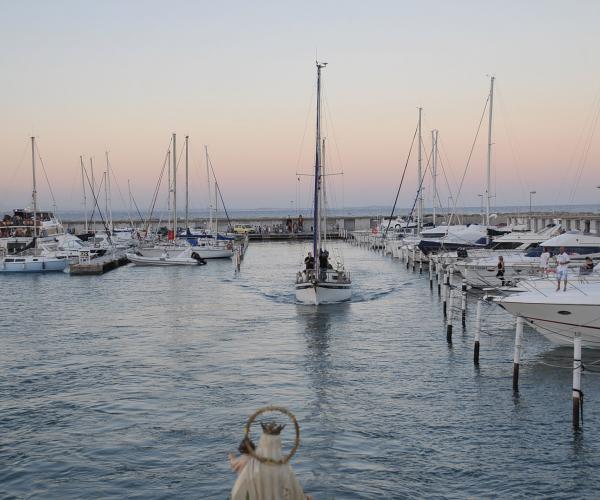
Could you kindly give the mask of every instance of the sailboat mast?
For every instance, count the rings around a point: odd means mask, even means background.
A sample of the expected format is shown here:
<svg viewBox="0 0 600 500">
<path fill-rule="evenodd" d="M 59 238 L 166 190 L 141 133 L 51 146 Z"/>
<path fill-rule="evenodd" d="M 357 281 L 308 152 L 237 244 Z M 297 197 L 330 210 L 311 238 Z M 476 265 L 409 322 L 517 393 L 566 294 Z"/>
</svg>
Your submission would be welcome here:
<svg viewBox="0 0 600 500">
<path fill-rule="evenodd" d="M 88 231 L 87 207 L 86 189 L 85 186 L 85 170 L 84 166 L 83 157 L 80 155 L 81 174 L 83 194 L 83 198 L 84 220 L 84 224 L 85 232 L 87 235 Z"/>
<path fill-rule="evenodd" d="M 92 219 L 91 217 L 92 229 L 95 234 L 95 220 L 94 216 L 97 199 L 95 188 L 95 179 L 93 165 L 93 159 L 94 158 L 90 157 L 90 164 L 91 182 L 91 186 L 92 194 L 94 202 L 94 207 L 92 211 Z"/>
<path fill-rule="evenodd" d="M 422 177 L 422 108 L 419 106 L 418 111 L 419 118 L 418 119 L 418 197 L 417 220 L 418 218 L 417 227 L 417 231 L 420 235 L 423 225 L 423 220 L 422 222 L 423 212 L 423 200 Z"/>
<path fill-rule="evenodd" d="M 105 208 L 105 213 L 108 218 L 108 187 L 107 189 L 108 181 L 107 182 L 108 174 L 108 170 L 103 171 L 104 188 Z M 110 222 L 111 221 L 107 220 L 109 230 L 110 232 Z"/>
<path fill-rule="evenodd" d="M 173 193 L 173 237 L 174 239 L 177 232 L 177 160 L 176 139 L 176 135 L 177 134 L 173 133 Z"/>
<path fill-rule="evenodd" d="M 34 238 L 37 238 L 37 197 L 36 178 L 35 155 L 35 137 L 32 136 L 31 139 L 32 161 L 32 194 L 33 210 L 33 214 Z M 37 245 L 37 239 L 36 242 Z"/>
<path fill-rule="evenodd" d="M 432 186 L 433 196 L 432 209 L 433 225 L 436 226 L 436 214 L 437 190 L 437 146 L 438 130 L 432 130 L 432 151 L 431 155 L 432 175 Z"/>
<path fill-rule="evenodd" d="M 109 160 L 108 152 L 106 150 L 106 160 L 107 164 L 106 173 L 107 178 L 106 179 L 107 201 L 107 215 L 109 219 L 109 227 L 112 234 L 114 227 L 112 209 L 112 202 L 111 183 L 110 176 L 111 172 L 111 168 Z"/>
<path fill-rule="evenodd" d="M 185 223 L 186 231 L 189 227 L 189 166 L 188 162 L 189 156 L 188 157 L 189 152 L 188 150 L 189 136 L 186 135 L 185 140 L 185 184 L 186 188 L 185 193 L 186 191 L 185 202 Z"/>
<path fill-rule="evenodd" d="M 326 188 L 326 184 L 325 180 L 326 176 L 325 170 L 326 166 L 326 140 L 324 137 L 322 140 L 322 155 L 321 176 L 323 180 L 321 184 L 321 209 L 322 217 L 323 239 L 326 246 L 327 234 L 327 225 Z"/>
<path fill-rule="evenodd" d="M 319 257 L 318 250 L 320 250 L 320 241 L 321 237 L 319 201 L 321 188 L 321 98 L 321 69 L 325 67 L 327 63 L 320 63 L 316 61 L 317 73 L 317 100 L 316 123 L 316 137 L 315 160 L 315 173 L 313 219 L 313 244 L 314 266 L 315 275 L 319 270 Z"/>
<path fill-rule="evenodd" d="M 134 226 L 132 216 L 132 209 L 133 211 L 132 202 L 132 195 L 131 190 L 130 179 L 128 179 L 128 194 L 129 198 L 128 209 L 128 215 L 132 225 L 132 227 Z"/>
<path fill-rule="evenodd" d="M 212 206 L 211 195 L 212 197 L 211 190 L 210 176 L 209 167 L 209 162 L 208 149 L 206 144 L 205 147 L 206 169 L 207 181 L 208 198 L 207 198 L 209 205 L 209 231 L 212 232 L 213 226 L 213 217 Z"/>
<path fill-rule="evenodd" d="M 218 184 L 215 178 L 215 184 L 214 182 L 215 188 L 215 238 L 215 242 L 218 238 L 218 197 L 217 199 L 218 193 Z"/>
<path fill-rule="evenodd" d="M 492 145 L 492 135 L 493 113 L 493 103 L 494 83 L 495 77 L 492 75 L 490 82 L 489 107 L 488 139 L 487 165 L 486 186 L 486 191 L 485 195 L 486 201 L 486 225 L 490 227 L 490 209 L 491 187 L 491 167 Z"/>
</svg>

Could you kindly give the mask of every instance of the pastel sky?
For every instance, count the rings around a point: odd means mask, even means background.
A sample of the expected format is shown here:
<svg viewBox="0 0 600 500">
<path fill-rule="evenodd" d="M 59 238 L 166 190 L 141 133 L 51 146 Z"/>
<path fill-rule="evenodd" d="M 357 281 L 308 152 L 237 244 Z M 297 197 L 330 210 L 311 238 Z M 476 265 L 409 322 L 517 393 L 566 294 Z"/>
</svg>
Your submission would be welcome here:
<svg viewBox="0 0 600 500">
<path fill-rule="evenodd" d="M 600 105 L 600 3 L 596 1 L 372 1 L 95 1 L 0 1 L 0 94 L 2 98 L 0 129 L 0 208 L 29 205 L 31 176 L 28 136 L 35 134 L 59 209 L 81 207 L 79 156 L 93 157 L 99 170 L 107 150 L 124 195 L 129 178 L 139 204 L 148 206 L 173 132 L 178 134 L 178 146 L 190 135 L 192 207 L 206 206 L 203 153 L 207 143 L 227 204 L 233 208 L 307 206 L 310 182 L 295 173 L 311 171 L 314 134 L 315 55 L 329 63 L 324 71 L 329 169 L 344 172 L 330 192 L 338 207 L 392 204 L 416 124 L 418 106 L 422 106 L 425 149 L 430 149 L 430 129 L 439 129 L 444 166 L 454 191 L 463 173 L 489 88 L 489 74 L 496 75 L 493 176 L 496 205 L 528 205 L 530 191 L 535 190 L 534 204 L 599 203 L 600 197 L 600 136 L 595 129 Z M 461 205 L 477 206 L 484 188 L 487 128 L 483 126 L 461 192 Z M 416 188 L 416 161 L 413 156 L 399 205 L 411 206 Z M 46 182 L 39 181 L 44 205 L 50 205 Z M 441 199 L 448 200 L 446 183 L 440 176 Z M 115 193 L 115 206 L 123 205 Z"/>
</svg>

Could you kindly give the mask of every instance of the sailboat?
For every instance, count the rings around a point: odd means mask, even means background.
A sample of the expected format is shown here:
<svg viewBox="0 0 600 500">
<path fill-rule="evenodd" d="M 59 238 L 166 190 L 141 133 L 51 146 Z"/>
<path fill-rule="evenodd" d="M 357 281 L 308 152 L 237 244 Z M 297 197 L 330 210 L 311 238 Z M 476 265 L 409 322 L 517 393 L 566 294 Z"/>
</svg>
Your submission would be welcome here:
<svg viewBox="0 0 600 500">
<path fill-rule="evenodd" d="M 70 262 L 65 258 L 59 258 L 40 255 L 38 248 L 38 239 L 41 235 L 40 230 L 42 227 L 42 212 L 38 212 L 37 199 L 36 174 L 35 155 L 35 137 L 31 137 L 32 159 L 32 184 L 33 188 L 32 193 L 33 209 L 31 214 L 32 218 L 33 234 L 33 248 L 23 253 L 17 255 L 5 256 L 0 257 L 0 272 L 35 272 L 64 271 Z"/>
<path fill-rule="evenodd" d="M 328 303 L 336 303 L 346 301 L 351 298 L 351 282 L 350 275 L 345 270 L 342 262 L 338 261 L 335 267 L 329 263 L 329 254 L 321 239 L 321 226 L 322 220 L 321 211 L 324 207 L 322 201 L 324 186 L 324 180 L 322 172 L 321 113 L 321 70 L 328 64 L 317 62 L 317 100 L 316 123 L 316 139 L 314 177 L 313 220 L 313 252 L 305 260 L 306 268 L 296 274 L 295 294 L 297 300 L 304 304 L 316 305 Z"/>
<path fill-rule="evenodd" d="M 192 248 L 196 252 L 204 259 L 232 258 L 234 252 L 233 241 L 229 239 L 220 239 L 218 231 L 218 219 L 215 213 L 215 226 L 213 229 L 213 205 L 211 199 L 211 186 L 210 163 L 207 146 L 205 146 L 206 165 L 206 169 L 208 188 L 209 214 L 209 230 L 205 238 L 197 238 Z M 214 182 L 215 194 L 214 206 L 216 211 L 218 207 L 218 186 L 216 176 Z"/>
</svg>

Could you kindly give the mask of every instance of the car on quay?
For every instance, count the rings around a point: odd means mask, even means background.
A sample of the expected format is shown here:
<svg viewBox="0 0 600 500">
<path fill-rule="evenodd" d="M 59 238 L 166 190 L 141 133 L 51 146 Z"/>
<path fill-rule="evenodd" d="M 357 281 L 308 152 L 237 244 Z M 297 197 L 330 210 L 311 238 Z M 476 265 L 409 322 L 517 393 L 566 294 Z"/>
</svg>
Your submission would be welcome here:
<svg viewBox="0 0 600 500">
<path fill-rule="evenodd" d="M 234 226 L 233 232 L 237 234 L 252 234 L 256 233 L 256 228 L 253 226 L 249 224 L 240 224 Z"/>
</svg>

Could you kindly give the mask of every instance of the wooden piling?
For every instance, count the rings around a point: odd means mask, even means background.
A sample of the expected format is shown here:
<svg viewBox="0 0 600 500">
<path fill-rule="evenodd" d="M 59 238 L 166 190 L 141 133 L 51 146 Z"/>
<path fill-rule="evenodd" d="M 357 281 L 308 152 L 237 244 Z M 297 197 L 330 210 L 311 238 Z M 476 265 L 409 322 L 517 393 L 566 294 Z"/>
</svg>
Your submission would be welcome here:
<svg viewBox="0 0 600 500">
<path fill-rule="evenodd" d="M 516 322 L 515 345 L 514 352 L 513 375 L 513 390 L 518 391 L 519 377 L 519 372 L 521 352 L 522 348 L 523 328 L 524 320 L 522 316 L 517 316 Z"/>
<path fill-rule="evenodd" d="M 466 279 L 462 279 L 461 294 L 461 304 L 462 322 L 462 326 L 465 327 L 466 325 L 466 318 L 467 296 L 467 286 Z"/>
<path fill-rule="evenodd" d="M 451 288 L 449 291 L 448 309 L 447 318 L 447 340 L 448 342 L 452 342 L 452 331 L 453 325 L 452 327 L 453 313 L 453 294 Z"/>
<path fill-rule="evenodd" d="M 475 335 L 474 342 L 474 364 L 479 366 L 480 343 L 481 321 L 481 307 L 482 301 L 480 298 L 477 302 L 476 315 Z"/>
<path fill-rule="evenodd" d="M 442 289 L 442 299 L 443 315 L 445 319 L 447 316 L 447 298 L 448 292 L 447 279 L 447 275 L 448 274 L 444 273 Z"/>
<path fill-rule="evenodd" d="M 429 280 L 430 290 L 433 290 L 433 263 L 431 259 L 429 259 Z"/>
<path fill-rule="evenodd" d="M 573 403 L 573 429 L 576 431 L 580 429 L 580 424 L 583 420 L 582 415 L 583 394 L 581 390 L 582 357 L 582 350 L 581 335 L 577 332 L 574 337 L 573 364 L 573 389 L 572 393 Z"/>
</svg>

